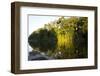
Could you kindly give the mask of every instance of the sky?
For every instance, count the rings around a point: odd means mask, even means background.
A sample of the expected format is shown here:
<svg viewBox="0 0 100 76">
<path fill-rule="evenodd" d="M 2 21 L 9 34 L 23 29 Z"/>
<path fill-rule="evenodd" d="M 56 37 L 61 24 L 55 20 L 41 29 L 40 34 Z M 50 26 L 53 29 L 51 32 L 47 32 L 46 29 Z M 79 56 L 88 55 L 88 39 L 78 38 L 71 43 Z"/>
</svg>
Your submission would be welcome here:
<svg viewBox="0 0 100 76">
<path fill-rule="evenodd" d="M 28 28 L 29 32 L 29 35 L 34 31 L 42 27 L 44 27 L 44 24 L 46 24 L 50 22 L 58 19 L 60 17 L 58 16 L 41 16 L 43 15 L 39 16 L 33 15 L 29 15 L 29 30 Z"/>
</svg>

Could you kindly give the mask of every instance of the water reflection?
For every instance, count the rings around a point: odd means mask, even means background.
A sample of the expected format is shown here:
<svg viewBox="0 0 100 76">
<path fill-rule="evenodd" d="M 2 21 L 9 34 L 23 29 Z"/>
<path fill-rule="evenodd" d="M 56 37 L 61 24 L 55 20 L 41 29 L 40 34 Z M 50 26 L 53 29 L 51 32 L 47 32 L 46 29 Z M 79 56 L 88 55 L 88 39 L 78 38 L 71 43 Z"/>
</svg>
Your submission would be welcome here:
<svg viewBox="0 0 100 76">
<path fill-rule="evenodd" d="M 46 29 L 41 29 L 41 30 L 33 32 L 28 39 L 28 41 L 30 45 L 33 49 L 32 54 L 33 52 L 32 56 L 33 55 L 36 57 L 35 55 L 39 55 L 40 56 L 36 59 L 32 59 L 35 60 L 40 60 L 55 59 L 64 59 L 79 58 L 86 58 L 87 56 L 87 48 L 86 46 L 82 46 L 79 44 L 86 44 L 88 43 L 84 43 L 84 38 L 82 38 L 84 37 L 80 38 L 81 36 L 77 38 L 77 35 L 76 35 L 74 30 L 68 31 L 69 30 L 58 32 L 58 33 L 54 31 L 55 30 L 50 31 Z M 79 40 L 81 41 L 78 41 Z M 31 56 L 31 53 L 30 54 Z"/>
<path fill-rule="evenodd" d="M 82 58 L 87 58 L 88 56 L 88 49 L 87 51 L 88 45 L 88 39 L 87 41 L 88 33 L 88 28 L 87 30 L 88 22 L 88 18 L 86 17 L 71 17 L 68 19 L 67 19 L 64 17 L 60 17 L 58 20 L 51 22 L 47 24 L 46 25 L 45 23 L 43 28 L 40 28 L 32 33 L 28 38 L 28 42 L 29 44 L 32 48 L 33 49 L 32 52 L 29 53 L 29 60 L 39 60 L 56 59 L 65 59 Z"/>
</svg>

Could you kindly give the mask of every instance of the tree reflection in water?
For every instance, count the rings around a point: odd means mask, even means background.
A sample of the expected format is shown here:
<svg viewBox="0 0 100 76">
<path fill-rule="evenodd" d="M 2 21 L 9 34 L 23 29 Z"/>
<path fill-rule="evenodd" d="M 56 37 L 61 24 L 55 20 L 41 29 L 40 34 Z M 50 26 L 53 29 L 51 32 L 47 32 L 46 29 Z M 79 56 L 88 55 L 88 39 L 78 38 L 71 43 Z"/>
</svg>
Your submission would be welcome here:
<svg viewBox="0 0 100 76">
<path fill-rule="evenodd" d="M 30 35 L 28 39 L 29 45 L 33 48 L 33 52 L 36 51 L 42 53 L 44 53 L 44 55 L 54 59 L 64 59 L 81 58 L 87 58 L 87 17 L 82 17 L 78 18 L 76 17 L 72 17 L 68 19 L 67 19 L 63 17 L 59 18 L 58 20 L 51 23 L 46 24 L 45 23 L 44 28 L 40 28 L 36 31 L 35 31 Z"/>
</svg>

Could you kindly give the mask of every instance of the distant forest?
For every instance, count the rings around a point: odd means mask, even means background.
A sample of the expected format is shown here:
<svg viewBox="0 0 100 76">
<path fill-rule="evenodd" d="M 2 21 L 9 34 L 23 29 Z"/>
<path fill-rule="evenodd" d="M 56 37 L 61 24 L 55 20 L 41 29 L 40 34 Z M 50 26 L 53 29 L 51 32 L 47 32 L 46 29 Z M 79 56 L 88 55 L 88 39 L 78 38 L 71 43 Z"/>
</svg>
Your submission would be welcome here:
<svg viewBox="0 0 100 76">
<path fill-rule="evenodd" d="M 88 56 L 88 48 L 87 50 L 88 44 L 88 18 L 86 17 L 69 17 L 71 18 L 63 17 L 64 16 L 58 18 L 58 19 L 48 23 L 44 24 L 44 27 L 42 27 L 37 30 L 32 32 L 32 34 L 28 37 L 28 41 L 29 45 L 33 48 L 33 51 L 38 51 L 45 54 L 46 56 L 51 57 L 55 59 L 65 59 L 82 58 L 87 58 Z"/>
</svg>

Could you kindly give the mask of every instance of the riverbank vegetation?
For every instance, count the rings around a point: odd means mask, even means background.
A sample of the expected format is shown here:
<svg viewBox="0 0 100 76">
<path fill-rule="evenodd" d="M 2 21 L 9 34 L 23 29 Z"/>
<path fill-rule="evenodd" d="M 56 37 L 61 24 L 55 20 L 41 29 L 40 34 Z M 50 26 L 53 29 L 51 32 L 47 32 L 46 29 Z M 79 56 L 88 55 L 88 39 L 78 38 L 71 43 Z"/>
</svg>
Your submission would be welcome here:
<svg viewBox="0 0 100 76">
<path fill-rule="evenodd" d="M 55 59 L 64 59 L 81 58 L 87 58 L 88 56 L 88 48 L 87 50 L 88 46 L 88 18 L 86 17 L 68 17 L 70 18 L 65 17 L 61 16 L 63 17 L 59 17 L 59 19 L 53 21 L 45 24 L 44 23 L 44 27 L 40 28 L 37 30 L 32 32 L 32 33 L 28 38 L 29 45 L 33 48 L 33 51 L 38 51 L 49 57 L 51 57 Z"/>
</svg>

